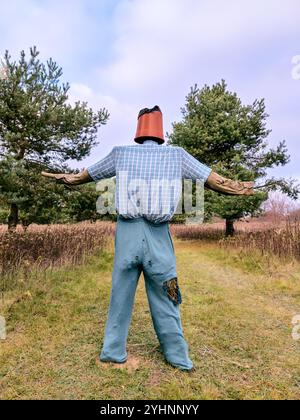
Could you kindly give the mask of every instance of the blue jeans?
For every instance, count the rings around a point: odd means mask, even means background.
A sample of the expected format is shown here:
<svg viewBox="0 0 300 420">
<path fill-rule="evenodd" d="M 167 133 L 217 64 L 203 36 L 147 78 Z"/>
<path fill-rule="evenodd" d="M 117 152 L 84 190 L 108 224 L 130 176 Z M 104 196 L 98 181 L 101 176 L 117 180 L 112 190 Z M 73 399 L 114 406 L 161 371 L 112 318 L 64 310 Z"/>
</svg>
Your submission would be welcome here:
<svg viewBox="0 0 300 420">
<path fill-rule="evenodd" d="M 115 241 L 115 256 L 112 283 L 111 299 L 102 352 L 100 357 L 100 361 L 122 363 L 127 360 L 126 344 L 137 285 L 142 271 L 144 274 L 147 294 L 154 327 L 163 352 L 167 361 L 172 365 L 183 370 L 191 370 L 193 365 L 188 355 L 188 348 L 183 335 L 179 309 L 180 297 L 180 290 L 173 287 L 177 285 L 176 262 L 172 240 L 170 235 L 168 222 L 156 225 L 147 221 L 143 218 L 128 220 L 118 218 Z"/>
</svg>

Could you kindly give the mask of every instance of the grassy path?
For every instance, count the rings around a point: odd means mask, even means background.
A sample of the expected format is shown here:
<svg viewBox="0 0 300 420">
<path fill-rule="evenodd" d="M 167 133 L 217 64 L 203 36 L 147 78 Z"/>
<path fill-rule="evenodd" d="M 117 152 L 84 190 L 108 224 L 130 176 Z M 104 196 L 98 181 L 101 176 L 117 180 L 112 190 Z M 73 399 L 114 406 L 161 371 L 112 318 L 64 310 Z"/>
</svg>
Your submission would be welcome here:
<svg viewBox="0 0 300 420">
<path fill-rule="evenodd" d="M 8 339 L 0 344 L 0 397 L 8 399 L 42 398 L 49 399 L 103 399 L 186 398 L 223 399 L 270 398 L 275 399 L 300 398 L 300 343 L 291 339 L 291 321 L 293 316 L 300 313 L 300 268 L 297 264 L 271 266 L 248 257 L 241 260 L 236 252 L 219 250 L 215 246 L 176 241 L 175 245 L 178 258 L 178 272 L 183 296 L 182 315 L 185 333 L 196 368 L 193 374 L 182 373 L 165 364 L 153 332 L 142 279 L 139 286 L 128 348 L 140 365 L 136 371 L 118 370 L 111 367 L 103 369 L 95 363 L 101 345 L 109 300 L 112 251 L 100 257 L 93 257 L 86 266 L 70 270 L 60 270 L 37 282 L 31 291 L 32 298 L 24 298 L 14 302 L 7 311 L 8 325 Z"/>
</svg>

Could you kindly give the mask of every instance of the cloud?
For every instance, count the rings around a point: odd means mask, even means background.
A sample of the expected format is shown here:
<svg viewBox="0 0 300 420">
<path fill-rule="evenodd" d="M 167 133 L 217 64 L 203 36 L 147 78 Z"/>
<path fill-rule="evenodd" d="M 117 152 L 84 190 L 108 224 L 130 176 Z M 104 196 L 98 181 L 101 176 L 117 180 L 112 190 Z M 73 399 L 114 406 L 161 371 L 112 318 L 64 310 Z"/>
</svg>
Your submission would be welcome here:
<svg viewBox="0 0 300 420">
<path fill-rule="evenodd" d="M 219 65 L 220 56 L 229 51 L 230 55 L 234 52 L 240 54 L 244 50 L 255 47 L 259 47 L 258 43 L 268 41 L 277 36 L 284 37 L 294 26 L 295 32 L 299 21 L 300 3 L 295 0 L 287 0 L 282 7 L 282 1 L 276 0 L 242 2 L 238 0 L 233 0 L 226 2 L 219 0 L 206 1 L 184 0 L 124 0 L 119 3 L 113 23 L 115 32 L 115 40 L 112 46 L 114 58 L 108 66 L 99 68 L 99 75 L 108 89 L 126 93 L 133 92 L 133 97 L 141 89 L 143 93 L 151 95 L 151 90 L 162 88 L 169 83 L 174 83 L 175 78 L 184 77 L 188 67 L 188 73 L 195 65 L 195 71 L 201 72 L 201 66 L 211 57 Z"/>
<path fill-rule="evenodd" d="M 5 2 L 1 2 L 0 17 L 0 53 L 7 49 L 16 57 L 22 49 L 26 51 L 32 46 L 37 46 L 43 60 L 53 57 L 64 69 L 68 78 L 81 73 L 82 69 L 86 67 L 87 73 L 91 62 L 99 56 L 99 51 L 103 52 L 109 33 L 109 22 L 106 18 L 106 12 L 109 5 L 109 0 L 101 0 L 101 7 L 99 13 L 93 13 L 95 8 L 100 6 L 98 1 L 92 0 L 85 1 L 77 0 L 12 0 Z"/>
<path fill-rule="evenodd" d="M 133 144 L 133 140 L 136 128 L 137 110 L 128 103 L 119 101 L 115 98 L 98 93 L 88 86 L 83 84 L 75 83 L 71 85 L 69 96 L 69 102 L 74 103 L 77 101 L 84 101 L 95 110 L 105 107 L 110 112 L 110 118 L 108 124 L 100 128 L 99 135 L 100 145 L 93 150 L 92 156 L 84 160 L 85 167 L 95 162 L 95 160 L 99 160 L 103 157 L 116 145 Z M 74 161 L 72 165 L 79 166 Z"/>
<path fill-rule="evenodd" d="M 111 61 L 106 65 L 99 67 L 97 73 L 100 88 L 122 101 L 128 101 L 136 107 L 151 106 L 158 103 L 165 112 L 165 126 L 167 131 L 171 131 L 171 122 L 181 118 L 179 110 L 190 87 L 196 82 L 200 87 L 205 83 L 212 84 L 225 77 L 230 90 L 235 90 L 245 103 L 251 103 L 254 99 L 264 97 L 270 114 L 269 126 L 274 129 L 269 142 L 274 147 L 281 139 L 286 139 L 292 156 L 292 164 L 275 170 L 290 175 L 297 171 L 298 141 L 300 134 L 298 119 L 300 81 L 297 85 L 291 77 L 291 57 L 297 54 L 300 20 L 300 4 L 298 0 L 272 0 L 244 2 L 237 0 L 226 2 L 219 0 L 206 1 L 192 0 L 121 0 L 115 10 L 112 26 L 114 35 L 111 47 Z"/>
<path fill-rule="evenodd" d="M 292 57 L 300 54 L 299 36 L 300 18 L 300 0 L 255 0 L 249 1 L 229 0 L 131 0 L 12 0 L 1 3 L 0 26 L 0 55 L 7 48 L 14 54 L 35 44 L 41 51 L 42 60 L 51 56 L 63 67 L 65 79 L 71 82 L 70 100 L 86 100 L 96 109 L 106 106 L 111 114 L 109 124 L 100 130 L 101 144 L 83 164 L 89 164 L 108 153 L 113 145 L 131 143 L 136 127 L 136 117 L 140 108 L 159 104 L 163 110 L 166 131 L 170 131 L 172 121 L 181 119 L 180 110 L 192 85 L 197 82 L 200 87 L 205 83 L 212 84 L 224 77 L 231 91 L 236 91 L 244 103 L 250 103 L 256 98 L 266 97 L 267 110 L 271 115 L 269 122 L 274 131 L 270 138 L 272 146 L 285 137 L 292 155 L 292 163 L 285 168 L 275 170 L 288 176 L 298 172 L 299 148 L 299 105 L 300 81 L 292 80 Z"/>
</svg>

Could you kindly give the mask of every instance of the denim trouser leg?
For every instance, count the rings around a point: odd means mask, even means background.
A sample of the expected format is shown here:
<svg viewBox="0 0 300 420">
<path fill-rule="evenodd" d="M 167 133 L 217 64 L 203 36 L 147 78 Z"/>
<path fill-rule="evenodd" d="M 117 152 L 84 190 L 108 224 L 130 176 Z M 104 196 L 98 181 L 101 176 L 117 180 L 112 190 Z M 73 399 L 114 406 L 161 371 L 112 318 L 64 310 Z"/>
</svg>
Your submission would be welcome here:
<svg viewBox="0 0 300 420">
<path fill-rule="evenodd" d="M 146 288 L 152 319 L 155 330 L 162 350 L 166 359 L 170 364 L 183 370 L 190 370 L 193 366 L 192 362 L 189 358 L 188 351 L 188 346 L 184 338 L 181 325 L 179 305 L 175 305 L 162 291 L 162 286 L 160 282 L 155 282 L 145 274 Z"/>
<path fill-rule="evenodd" d="M 193 366 L 188 354 L 188 347 L 184 339 L 181 325 L 179 305 L 173 302 L 168 296 L 164 286 L 166 281 L 177 278 L 176 269 L 176 263 L 172 241 L 170 236 L 168 224 L 154 225 L 142 219 L 127 221 L 119 219 L 117 225 L 115 248 L 115 256 L 111 299 L 103 349 L 101 355 L 101 361 L 125 362 L 127 357 L 126 348 L 127 338 L 137 284 L 142 270 L 144 272 L 147 294 L 154 326 L 158 338 L 163 352 L 167 361 L 174 366 L 184 370 L 190 370 Z"/>
<path fill-rule="evenodd" d="M 113 273 L 113 279 L 108 320 L 106 325 L 105 338 L 103 347 L 100 358 L 103 361 L 121 363 L 125 362 L 127 359 L 126 345 L 129 327 L 131 319 L 136 289 L 141 271 L 138 267 L 121 270 L 116 268 Z"/>
</svg>

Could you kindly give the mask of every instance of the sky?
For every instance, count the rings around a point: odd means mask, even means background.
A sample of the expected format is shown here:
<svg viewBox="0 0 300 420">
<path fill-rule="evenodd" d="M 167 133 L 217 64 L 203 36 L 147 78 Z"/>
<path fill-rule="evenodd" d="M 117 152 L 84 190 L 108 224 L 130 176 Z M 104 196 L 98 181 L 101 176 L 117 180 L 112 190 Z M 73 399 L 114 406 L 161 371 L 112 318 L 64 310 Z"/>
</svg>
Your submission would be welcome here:
<svg viewBox="0 0 300 420">
<path fill-rule="evenodd" d="M 110 121 L 99 132 L 99 145 L 93 149 L 89 157 L 78 163 L 70 162 L 73 167 L 84 168 L 101 159 L 116 145 L 133 144 L 138 112 L 141 108 L 159 105 L 163 111 L 165 132 L 172 132 L 172 122 L 181 120 L 181 111 L 191 87 L 197 83 L 200 88 L 205 84 L 211 85 L 225 78 L 230 91 L 235 91 L 246 105 L 257 99 L 265 98 L 269 118 L 268 127 L 273 130 L 269 138 L 270 146 L 274 147 L 282 140 L 286 140 L 292 162 L 269 172 L 273 175 L 300 179 L 300 0 L 248 0 L 103 0 L 0 0 L 0 55 L 7 49 L 15 59 L 21 50 L 29 51 L 29 47 L 36 45 L 41 54 L 42 61 L 52 57 L 64 70 L 63 80 L 70 82 L 70 101 L 87 101 L 94 110 L 106 107 L 110 113 Z"/>
</svg>

